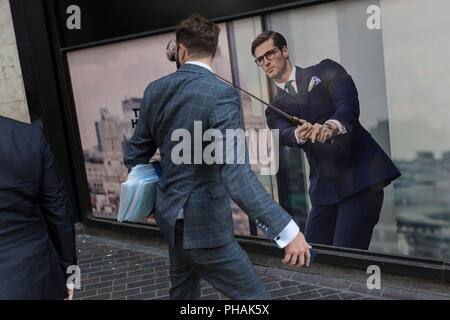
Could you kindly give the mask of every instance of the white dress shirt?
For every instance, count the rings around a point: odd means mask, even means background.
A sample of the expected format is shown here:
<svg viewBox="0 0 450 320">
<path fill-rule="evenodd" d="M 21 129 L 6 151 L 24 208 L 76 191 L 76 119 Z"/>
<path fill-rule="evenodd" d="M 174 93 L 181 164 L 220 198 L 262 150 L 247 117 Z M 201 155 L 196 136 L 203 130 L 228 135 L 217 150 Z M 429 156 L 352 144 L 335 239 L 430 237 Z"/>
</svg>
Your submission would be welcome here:
<svg viewBox="0 0 450 320">
<path fill-rule="evenodd" d="M 295 238 L 300 230 L 298 226 L 292 218 L 291 220 L 281 232 L 273 239 L 278 246 L 279 248 L 283 248 Z M 200 66 L 205 68 L 214 73 L 211 67 L 208 65 L 204 63 L 196 61 L 187 61 L 186 64 L 192 64 Z M 177 219 L 183 219 L 184 217 L 184 211 L 182 207 L 178 215 Z M 294 77 L 295 79 L 295 75 L 294 73 Z"/>
<path fill-rule="evenodd" d="M 292 85 L 296 93 L 298 94 L 297 90 L 296 77 L 296 69 L 294 65 L 292 68 L 292 71 L 289 78 L 287 82 L 280 83 L 276 82 L 276 85 L 283 90 L 285 90 L 286 92 L 285 85 L 286 83 L 293 80 Z"/>
<path fill-rule="evenodd" d="M 342 125 L 340 121 L 334 119 L 330 119 L 325 122 L 331 122 L 337 125 L 338 129 L 339 129 L 337 134 L 335 135 L 339 135 L 347 133 L 346 127 Z M 293 81 L 292 85 L 296 93 L 298 94 L 297 90 L 296 77 L 296 70 L 295 66 L 293 66 L 292 71 L 288 80 L 289 81 Z M 297 143 L 301 144 L 305 143 L 308 139 L 300 139 L 297 134 L 297 130 L 295 130 L 294 133 Z M 276 82 L 276 85 L 283 90 L 287 91 L 285 87 L 286 82 L 280 83 Z"/>
<path fill-rule="evenodd" d="M 211 72 L 214 73 L 213 69 L 207 64 L 202 62 L 196 61 L 188 61 L 184 63 L 187 64 L 192 64 L 200 66 L 205 68 Z"/>
</svg>

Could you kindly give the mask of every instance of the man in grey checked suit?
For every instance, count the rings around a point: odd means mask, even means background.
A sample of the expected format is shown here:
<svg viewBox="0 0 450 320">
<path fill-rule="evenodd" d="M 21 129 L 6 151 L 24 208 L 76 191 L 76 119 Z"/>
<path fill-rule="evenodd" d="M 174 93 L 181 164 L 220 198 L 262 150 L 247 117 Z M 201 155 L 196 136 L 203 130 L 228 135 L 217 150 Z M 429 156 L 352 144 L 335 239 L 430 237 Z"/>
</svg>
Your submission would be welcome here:
<svg viewBox="0 0 450 320">
<path fill-rule="evenodd" d="M 218 129 L 226 138 L 226 129 L 240 129 L 240 110 L 239 97 L 235 89 L 217 79 L 214 75 L 211 65 L 217 47 L 219 27 L 198 15 L 194 14 L 179 24 L 176 31 L 176 51 L 177 71 L 149 84 L 145 90 L 139 120 L 124 157 L 124 163 L 129 169 L 138 164 L 148 163 L 158 147 L 160 149 L 162 173 L 157 189 L 157 199 L 155 209 L 155 218 L 163 234 L 169 243 L 171 290 L 170 299 L 200 299 L 200 278 L 206 280 L 219 291 L 233 299 L 268 299 L 269 296 L 248 257 L 234 238 L 234 228 L 230 203 L 228 195 L 256 222 L 269 238 L 274 240 L 286 253 L 283 262 L 294 267 L 309 265 L 310 249 L 298 227 L 287 212 L 276 203 L 261 185 L 248 163 L 248 154 L 245 148 L 245 164 L 219 163 L 208 164 L 194 160 L 202 153 L 204 145 L 193 143 L 193 147 L 183 150 L 183 159 L 187 160 L 180 164 L 173 163 L 174 157 L 179 155 L 174 148 L 179 142 L 176 134 L 180 129 L 194 138 L 198 132 L 193 121 L 201 121 L 201 136 L 208 129 Z M 225 140 L 223 156 L 228 151 L 236 152 L 239 146 L 236 142 L 227 151 Z"/>
</svg>

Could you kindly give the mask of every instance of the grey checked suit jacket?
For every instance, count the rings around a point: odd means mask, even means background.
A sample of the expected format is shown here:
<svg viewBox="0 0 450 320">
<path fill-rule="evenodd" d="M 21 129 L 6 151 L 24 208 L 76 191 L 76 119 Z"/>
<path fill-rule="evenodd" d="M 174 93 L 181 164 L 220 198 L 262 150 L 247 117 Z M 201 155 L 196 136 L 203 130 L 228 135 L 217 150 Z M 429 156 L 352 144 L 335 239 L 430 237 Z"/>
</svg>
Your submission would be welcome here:
<svg viewBox="0 0 450 320">
<path fill-rule="evenodd" d="M 256 222 L 270 239 L 274 239 L 285 227 L 291 219 L 290 215 L 275 202 L 260 183 L 248 163 L 248 153 L 245 147 L 245 164 L 200 164 L 194 164 L 194 121 L 202 121 L 202 133 L 210 128 L 219 129 L 225 138 L 226 129 L 240 129 L 240 100 L 238 94 L 234 88 L 217 79 L 208 69 L 192 64 L 183 64 L 177 71 L 149 84 L 145 90 L 140 112 L 140 116 L 134 134 L 130 140 L 124 158 L 124 165 L 129 168 L 139 164 L 148 163 L 158 147 L 160 149 L 162 173 L 157 189 L 157 197 L 155 209 L 155 218 L 162 232 L 171 245 L 174 246 L 174 226 L 180 210 L 184 207 L 184 226 L 183 245 L 184 249 L 218 247 L 228 243 L 234 239 L 234 227 L 229 196 L 235 201 L 238 206 Z M 171 159 L 172 148 L 182 140 L 171 141 L 172 132 L 181 127 L 190 133 L 192 142 L 191 153 L 191 164 L 174 164 Z M 202 142 L 203 147 L 211 142 Z M 237 142 L 232 147 L 237 151 Z"/>
</svg>

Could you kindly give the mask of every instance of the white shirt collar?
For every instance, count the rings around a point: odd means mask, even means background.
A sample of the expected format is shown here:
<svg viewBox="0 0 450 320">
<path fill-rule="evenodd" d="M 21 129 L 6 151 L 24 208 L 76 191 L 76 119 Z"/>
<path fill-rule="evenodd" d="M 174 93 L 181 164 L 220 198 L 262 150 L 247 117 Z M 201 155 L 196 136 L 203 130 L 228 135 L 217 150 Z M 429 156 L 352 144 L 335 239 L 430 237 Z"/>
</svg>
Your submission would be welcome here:
<svg viewBox="0 0 450 320">
<path fill-rule="evenodd" d="M 288 81 L 294 81 L 294 84 L 295 84 L 296 78 L 296 68 L 293 64 L 292 68 L 292 72 L 291 73 Z M 281 83 L 275 82 L 277 86 L 283 90 L 285 90 L 285 84 L 286 82 Z M 296 86 L 297 85 L 293 85 L 296 91 L 298 91 L 297 90 Z"/>
<path fill-rule="evenodd" d="M 201 67 L 205 68 L 211 72 L 214 73 L 213 69 L 207 64 L 202 62 L 196 61 L 188 61 L 184 63 L 187 64 L 192 64 L 197 65 Z"/>
</svg>

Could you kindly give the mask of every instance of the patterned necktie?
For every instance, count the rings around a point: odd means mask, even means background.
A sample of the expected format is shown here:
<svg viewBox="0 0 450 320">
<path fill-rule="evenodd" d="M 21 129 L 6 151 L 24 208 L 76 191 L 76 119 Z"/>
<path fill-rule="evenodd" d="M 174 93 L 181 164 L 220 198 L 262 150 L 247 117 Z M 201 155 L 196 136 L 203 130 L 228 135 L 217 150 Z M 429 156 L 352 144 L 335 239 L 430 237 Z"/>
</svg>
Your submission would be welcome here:
<svg viewBox="0 0 450 320">
<path fill-rule="evenodd" d="M 289 80 L 291 81 L 286 82 L 285 86 L 285 90 L 287 90 L 287 91 L 292 97 L 297 98 L 298 96 L 292 84 L 293 80 Z"/>
</svg>

